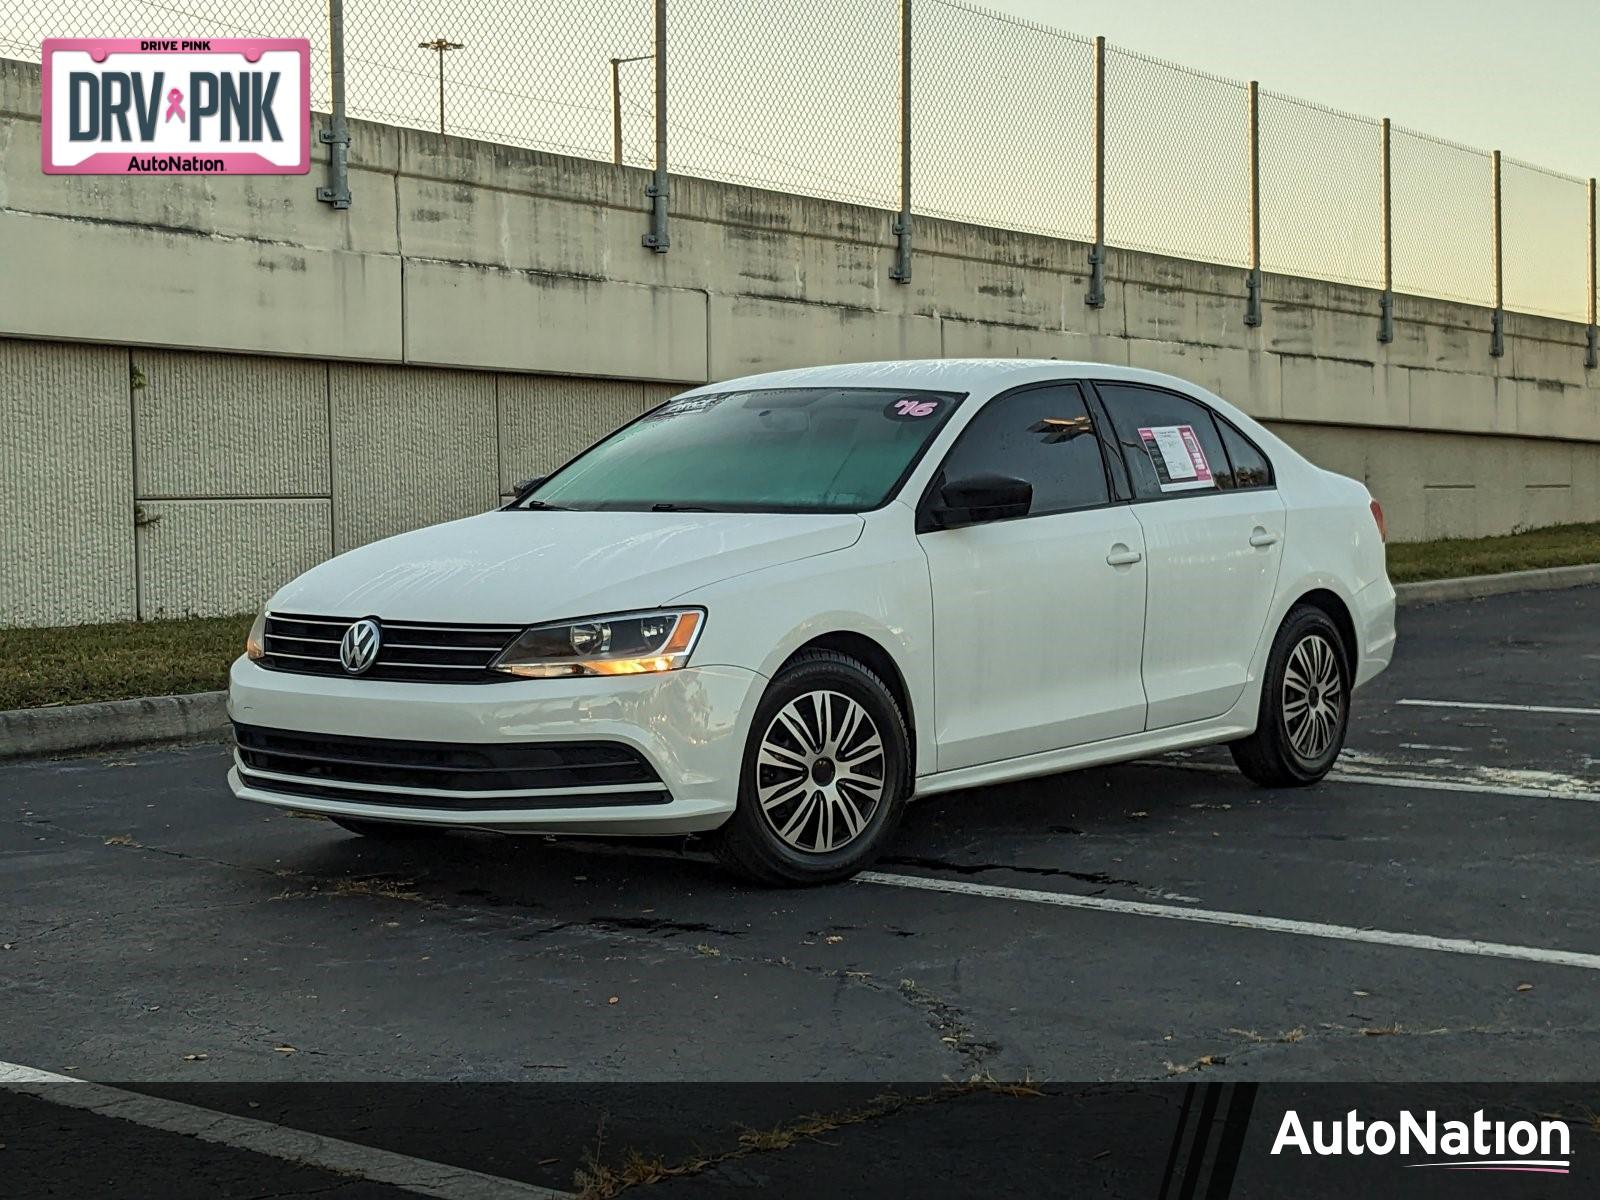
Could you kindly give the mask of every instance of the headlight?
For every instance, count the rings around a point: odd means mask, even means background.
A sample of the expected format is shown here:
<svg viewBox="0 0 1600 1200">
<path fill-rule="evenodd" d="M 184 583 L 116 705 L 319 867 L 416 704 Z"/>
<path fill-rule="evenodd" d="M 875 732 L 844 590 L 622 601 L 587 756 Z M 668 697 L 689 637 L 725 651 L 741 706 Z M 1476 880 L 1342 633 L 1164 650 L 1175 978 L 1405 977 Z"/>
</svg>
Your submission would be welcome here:
<svg viewBox="0 0 1600 1200">
<path fill-rule="evenodd" d="M 265 621 L 267 613 L 264 605 L 252 625 L 247 636 L 245 652 L 249 660 L 259 660 L 265 655 L 264 638 Z"/>
<path fill-rule="evenodd" d="M 703 609 L 685 609 L 610 615 L 529 627 L 493 664 L 494 669 L 520 676 L 536 678 L 657 673 L 685 667 L 705 620 Z"/>
</svg>

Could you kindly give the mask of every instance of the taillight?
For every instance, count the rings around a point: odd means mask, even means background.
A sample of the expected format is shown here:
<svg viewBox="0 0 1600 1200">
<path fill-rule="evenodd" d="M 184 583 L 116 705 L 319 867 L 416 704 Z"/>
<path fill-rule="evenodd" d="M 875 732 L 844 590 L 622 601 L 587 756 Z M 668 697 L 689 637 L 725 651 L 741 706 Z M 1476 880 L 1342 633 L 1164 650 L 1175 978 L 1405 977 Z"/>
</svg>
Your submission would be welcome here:
<svg viewBox="0 0 1600 1200">
<path fill-rule="evenodd" d="M 1387 537 L 1387 531 L 1386 522 L 1381 504 L 1374 498 L 1370 503 L 1370 510 L 1380 535 L 1380 540 L 1386 543 Z"/>
</svg>

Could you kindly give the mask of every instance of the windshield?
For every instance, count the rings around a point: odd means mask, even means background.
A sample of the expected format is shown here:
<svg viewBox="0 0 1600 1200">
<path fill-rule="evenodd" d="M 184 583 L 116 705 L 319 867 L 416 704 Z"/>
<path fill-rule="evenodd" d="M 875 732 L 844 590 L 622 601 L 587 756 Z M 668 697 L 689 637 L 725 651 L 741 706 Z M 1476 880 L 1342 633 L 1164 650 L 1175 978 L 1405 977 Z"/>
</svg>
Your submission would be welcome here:
<svg viewBox="0 0 1600 1200">
<path fill-rule="evenodd" d="M 522 499 L 526 505 L 573 509 L 850 512 L 874 508 L 886 503 L 961 399 L 955 393 L 879 388 L 813 387 L 757 390 L 682 397 L 668 401 L 579 455 Z"/>
</svg>

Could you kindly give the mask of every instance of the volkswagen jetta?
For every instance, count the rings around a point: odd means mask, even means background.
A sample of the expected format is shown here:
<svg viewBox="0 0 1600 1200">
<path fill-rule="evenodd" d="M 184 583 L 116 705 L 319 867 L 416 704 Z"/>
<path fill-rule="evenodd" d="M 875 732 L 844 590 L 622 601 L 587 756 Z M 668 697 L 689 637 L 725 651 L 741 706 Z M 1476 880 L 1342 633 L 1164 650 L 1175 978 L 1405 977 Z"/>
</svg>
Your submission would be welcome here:
<svg viewBox="0 0 1600 1200">
<path fill-rule="evenodd" d="M 441 826 L 544 833 L 635 834 L 706 832 L 723 862 L 764 883 L 805 884 L 845 878 L 880 853 L 911 797 L 1222 742 L 1245 774 L 1268 787 L 1312 784 L 1329 770 L 1343 743 L 1353 691 L 1388 665 L 1394 641 L 1394 592 L 1386 576 L 1382 512 L 1362 484 L 1316 467 L 1239 410 L 1208 391 L 1161 373 L 1086 363 L 945 360 L 846 365 L 780 372 L 692 389 L 622 427 L 495 511 L 372 543 L 314 567 L 269 599 L 231 673 L 230 708 L 238 742 L 230 786 L 242 798 L 324 814 L 356 833 L 393 836 Z"/>
</svg>

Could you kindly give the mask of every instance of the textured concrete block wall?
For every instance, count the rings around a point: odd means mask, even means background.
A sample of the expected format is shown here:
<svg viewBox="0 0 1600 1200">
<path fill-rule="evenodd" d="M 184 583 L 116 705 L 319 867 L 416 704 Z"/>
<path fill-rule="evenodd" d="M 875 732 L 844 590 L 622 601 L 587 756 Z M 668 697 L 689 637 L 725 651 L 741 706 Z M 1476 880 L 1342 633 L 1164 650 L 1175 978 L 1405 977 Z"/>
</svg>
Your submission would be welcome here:
<svg viewBox="0 0 1600 1200">
<path fill-rule="evenodd" d="M 136 614 L 135 553 L 133 525 L 131 417 L 132 395 L 127 352 L 101 347 L 40 344 L 0 339 L 0 564 L 0 624 L 44 625 L 132 619 Z"/>
<path fill-rule="evenodd" d="M 109 348 L 0 338 L 0 561 L 0 627 L 229 614 L 251 610 L 287 580 L 340 551 L 423 525 L 489 510 L 521 479 L 548 470 L 679 388 L 672 384 L 467 372 L 135 348 Z"/>
<path fill-rule="evenodd" d="M 133 530 L 138 549 L 138 613 L 146 619 L 247 611 L 288 576 L 326 558 L 332 550 L 328 366 L 319 362 L 134 348 L 127 351 L 133 398 Z"/>
<path fill-rule="evenodd" d="M 492 508 L 497 500 L 496 381 L 490 374 L 335 364 L 330 373 L 335 551 L 342 551 L 416 527 Z"/>
</svg>

